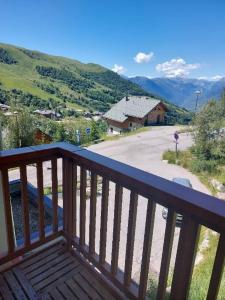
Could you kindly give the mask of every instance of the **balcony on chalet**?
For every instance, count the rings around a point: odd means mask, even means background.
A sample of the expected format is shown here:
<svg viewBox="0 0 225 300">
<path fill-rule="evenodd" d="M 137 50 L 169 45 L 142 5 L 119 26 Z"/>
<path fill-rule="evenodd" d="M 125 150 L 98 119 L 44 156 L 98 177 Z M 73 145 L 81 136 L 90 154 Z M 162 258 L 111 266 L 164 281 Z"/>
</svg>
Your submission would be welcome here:
<svg viewBox="0 0 225 300">
<path fill-rule="evenodd" d="M 216 232 L 219 240 L 210 276 L 208 289 L 206 293 L 208 300 L 217 298 L 223 272 L 225 253 L 225 202 L 213 197 L 179 185 L 130 166 L 81 148 L 63 143 L 58 143 L 4 151 L 0 151 L 0 299 L 148 299 L 148 292 L 152 283 L 149 279 L 151 272 L 157 269 L 156 299 L 166 299 L 179 300 L 188 298 L 199 241 L 200 229 L 202 225 Z M 159 230 L 157 219 L 161 214 L 162 207 L 166 207 L 168 211 L 167 220 L 161 219 L 164 225 L 161 245 L 154 238 L 155 232 Z M 179 212 L 183 216 L 181 227 L 176 227 L 176 216 Z M 168 284 L 169 271 L 173 269 L 172 278 Z M 158 255 L 160 264 L 155 264 L 154 257 Z"/>
</svg>

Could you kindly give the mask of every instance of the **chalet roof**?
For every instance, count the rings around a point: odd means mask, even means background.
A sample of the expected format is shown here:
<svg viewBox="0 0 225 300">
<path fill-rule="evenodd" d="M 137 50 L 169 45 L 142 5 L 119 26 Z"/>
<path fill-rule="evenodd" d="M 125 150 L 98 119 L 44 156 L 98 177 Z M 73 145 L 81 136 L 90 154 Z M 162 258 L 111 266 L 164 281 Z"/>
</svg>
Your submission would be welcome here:
<svg viewBox="0 0 225 300">
<path fill-rule="evenodd" d="M 54 112 L 56 111 L 50 110 L 40 110 L 38 109 L 33 112 L 44 116 L 46 116 L 53 115 L 57 117 L 61 117 L 61 114 L 59 113 Z"/>
<path fill-rule="evenodd" d="M 34 111 L 34 113 L 43 114 L 41 115 L 46 115 L 55 114 L 55 111 L 51 110 L 40 110 L 38 109 Z"/>
<path fill-rule="evenodd" d="M 161 101 L 157 99 L 144 96 L 127 96 L 113 106 L 109 111 L 105 113 L 104 117 L 108 119 L 114 120 L 119 122 L 123 122 L 130 116 L 139 118 L 143 118 L 145 116 L 157 106 Z"/>
</svg>

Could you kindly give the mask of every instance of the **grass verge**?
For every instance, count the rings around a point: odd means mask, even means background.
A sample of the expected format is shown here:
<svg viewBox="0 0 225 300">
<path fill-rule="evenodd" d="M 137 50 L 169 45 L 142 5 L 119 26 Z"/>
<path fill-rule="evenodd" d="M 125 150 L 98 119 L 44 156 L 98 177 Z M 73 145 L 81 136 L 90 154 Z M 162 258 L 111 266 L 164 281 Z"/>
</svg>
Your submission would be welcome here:
<svg viewBox="0 0 225 300">
<path fill-rule="evenodd" d="M 219 235 L 206 227 L 202 226 L 201 231 L 199 242 L 198 251 L 200 254 L 201 258 L 195 266 L 193 272 L 189 295 L 188 300 L 201 300 L 206 299 L 207 294 L 214 261 L 218 242 Z M 215 178 L 221 182 L 225 182 L 225 171 L 223 167 L 212 168 L 212 163 L 206 164 L 201 165 L 190 149 L 189 150 L 178 152 L 178 156 L 174 151 L 166 151 L 163 155 L 163 159 L 168 161 L 168 163 L 180 165 L 185 168 L 189 170 L 198 176 L 202 183 L 206 185 L 210 189 L 213 194 L 215 194 L 215 190 L 211 183 L 211 179 Z M 149 288 L 147 293 L 151 298 L 149 299 L 154 299 L 157 291 L 157 279 L 152 279 L 150 276 L 149 281 Z M 218 300 L 224 300 L 225 290 L 225 272 L 223 272 L 223 276 L 221 282 L 220 290 L 219 291 Z M 168 286 L 171 286 L 172 280 L 173 270 L 171 270 L 168 280 Z M 169 293 L 167 293 L 165 299 L 169 299 Z M 208 243 L 205 244 L 206 238 Z"/>
<path fill-rule="evenodd" d="M 212 179 L 215 179 L 222 183 L 225 183 L 225 167 L 218 164 L 217 162 L 213 161 L 204 161 L 198 160 L 192 152 L 191 149 L 187 149 L 189 150 L 182 151 L 178 151 L 178 154 L 176 155 L 175 151 L 167 150 L 169 151 L 164 152 L 162 159 L 167 160 L 169 164 L 176 164 L 181 166 L 187 169 L 196 175 L 204 185 L 206 185 L 213 195 L 215 195 L 216 191 L 213 185 L 212 184 Z"/>
</svg>

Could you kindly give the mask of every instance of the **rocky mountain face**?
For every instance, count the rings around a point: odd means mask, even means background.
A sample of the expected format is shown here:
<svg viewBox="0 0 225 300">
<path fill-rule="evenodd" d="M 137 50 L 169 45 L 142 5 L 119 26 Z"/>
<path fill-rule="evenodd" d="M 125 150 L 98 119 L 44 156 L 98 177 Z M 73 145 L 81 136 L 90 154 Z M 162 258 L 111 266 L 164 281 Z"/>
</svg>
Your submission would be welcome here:
<svg viewBox="0 0 225 300">
<path fill-rule="evenodd" d="M 225 87 L 225 77 L 217 81 L 212 81 L 200 79 L 173 78 L 154 78 L 150 79 L 145 77 L 140 77 L 136 76 L 138 77 L 129 78 L 130 81 L 137 84 L 145 90 L 166 99 L 171 102 L 181 107 L 184 107 L 188 109 L 193 110 L 195 106 L 196 98 L 196 91 L 200 91 L 198 103 L 200 107 L 211 99 L 219 99 Z"/>
</svg>

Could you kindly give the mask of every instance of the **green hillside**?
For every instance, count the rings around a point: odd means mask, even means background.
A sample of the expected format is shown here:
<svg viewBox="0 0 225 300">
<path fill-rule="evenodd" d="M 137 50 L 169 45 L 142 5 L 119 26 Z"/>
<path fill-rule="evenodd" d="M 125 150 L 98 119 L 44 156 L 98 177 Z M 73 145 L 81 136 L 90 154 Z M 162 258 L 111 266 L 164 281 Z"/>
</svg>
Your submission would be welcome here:
<svg viewBox="0 0 225 300">
<path fill-rule="evenodd" d="M 16 100 L 27 106 L 44 107 L 58 105 L 63 102 L 66 102 L 68 106 L 79 106 L 102 111 L 106 111 L 114 103 L 115 103 L 127 94 L 146 95 L 150 94 L 141 89 L 138 85 L 132 83 L 122 78 L 115 73 L 99 65 L 93 64 L 83 64 L 78 61 L 60 57 L 53 56 L 9 45 L 0 44 L 0 99 L 3 103 L 12 100 Z"/>
<path fill-rule="evenodd" d="M 15 101 L 17 105 L 24 105 L 31 108 L 54 108 L 60 106 L 64 106 L 75 109 L 80 107 L 80 109 L 106 111 L 115 103 L 126 95 L 141 95 L 154 96 L 145 91 L 136 84 L 123 78 L 110 70 L 99 65 L 90 63 L 85 64 L 78 61 L 62 57 L 54 56 L 35 51 L 0 43 L 0 102 L 9 104 Z M 171 116 L 175 121 L 185 119 L 189 113 L 166 101 Z"/>
</svg>

